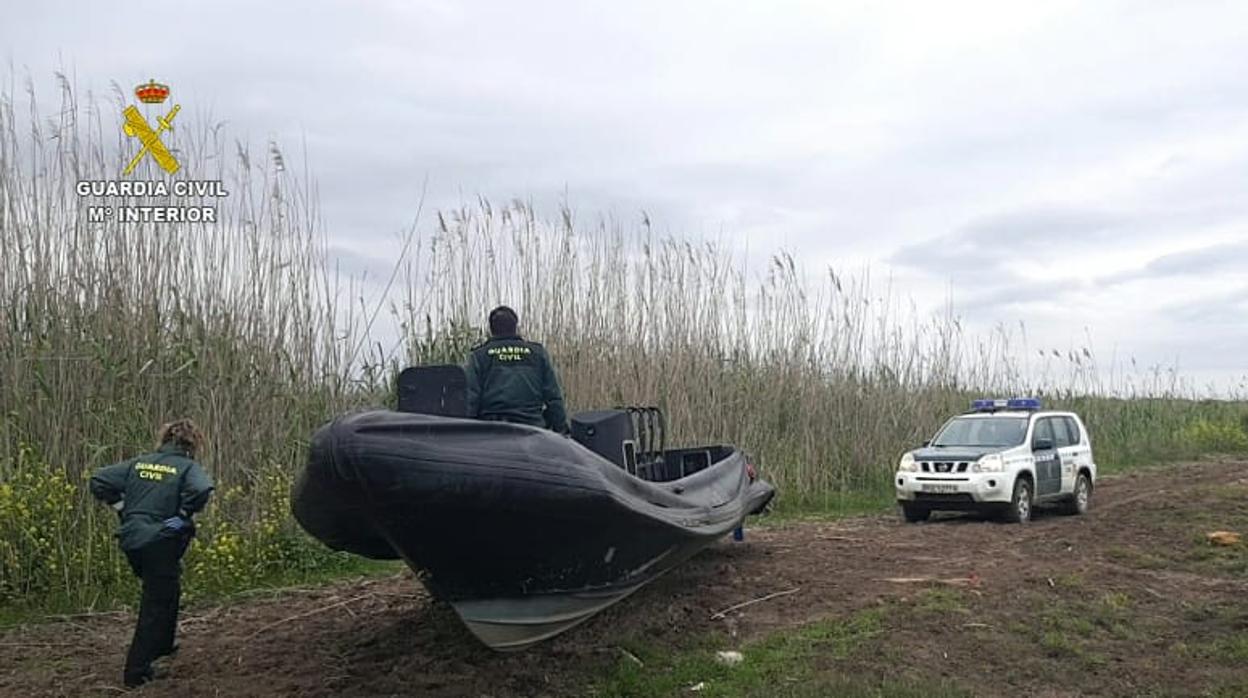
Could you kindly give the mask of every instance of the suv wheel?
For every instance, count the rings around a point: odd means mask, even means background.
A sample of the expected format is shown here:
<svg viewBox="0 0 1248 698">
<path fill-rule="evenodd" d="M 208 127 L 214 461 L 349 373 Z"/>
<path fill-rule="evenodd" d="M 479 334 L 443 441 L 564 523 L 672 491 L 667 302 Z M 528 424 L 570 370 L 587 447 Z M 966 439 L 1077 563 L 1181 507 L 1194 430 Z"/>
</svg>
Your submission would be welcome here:
<svg viewBox="0 0 1248 698">
<path fill-rule="evenodd" d="M 1089 506 L 1092 487 L 1090 480 L 1085 473 L 1080 473 L 1077 478 L 1072 495 L 1066 504 L 1065 509 L 1066 513 L 1073 515 L 1081 515 L 1087 513 Z"/>
<path fill-rule="evenodd" d="M 924 506 L 916 504 L 906 503 L 901 503 L 901 512 L 904 519 L 907 523 L 916 523 L 928 520 L 931 510 Z"/>
<path fill-rule="evenodd" d="M 1030 482 L 1026 478 L 1020 477 L 1015 482 L 1012 498 L 1004 515 L 1006 521 L 1012 523 L 1026 523 L 1031 519 L 1032 505 L 1032 490 Z"/>
</svg>

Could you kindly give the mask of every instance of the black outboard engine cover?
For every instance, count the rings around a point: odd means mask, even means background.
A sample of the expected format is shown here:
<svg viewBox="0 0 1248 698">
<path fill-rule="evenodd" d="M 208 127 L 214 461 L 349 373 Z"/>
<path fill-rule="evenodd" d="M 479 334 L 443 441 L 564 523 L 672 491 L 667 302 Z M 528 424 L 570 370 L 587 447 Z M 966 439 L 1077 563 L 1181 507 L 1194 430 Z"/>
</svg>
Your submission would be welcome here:
<svg viewBox="0 0 1248 698">
<path fill-rule="evenodd" d="M 627 410 L 598 410 L 578 413 L 572 416 L 571 423 L 572 438 L 579 443 L 629 472 L 636 472 L 636 444 L 633 420 Z"/>
<path fill-rule="evenodd" d="M 466 376 L 462 367 L 455 365 L 411 366 L 400 373 L 398 379 L 398 411 L 453 417 L 467 417 L 466 400 Z"/>
</svg>

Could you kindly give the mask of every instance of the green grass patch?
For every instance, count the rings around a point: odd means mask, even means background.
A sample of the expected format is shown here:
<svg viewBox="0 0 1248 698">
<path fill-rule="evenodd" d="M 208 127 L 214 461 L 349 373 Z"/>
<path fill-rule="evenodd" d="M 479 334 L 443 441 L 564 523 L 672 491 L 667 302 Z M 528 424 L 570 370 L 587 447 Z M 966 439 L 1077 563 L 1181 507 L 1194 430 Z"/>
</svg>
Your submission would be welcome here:
<svg viewBox="0 0 1248 698">
<path fill-rule="evenodd" d="M 1071 573 L 1060 575 L 1053 578 L 1055 588 L 1066 591 L 1082 591 L 1086 586 L 1086 582 L 1083 576 L 1078 573 L 1072 572 Z"/>
<path fill-rule="evenodd" d="M 1151 552 L 1138 549 L 1134 547 L 1114 546 L 1106 550 L 1106 556 L 1112 561 L 1129 566 L 1145 569 L 1164 569 L 1170 564 L 1167 560 Z"/>
<path fill-rule="evenodd" d="M 1241 632 L 1234 636 L 1222 639 L 1214 643 L 1214 656 L 1227 663 L 1240 666 L 1248 666 L 1248 632 Z"/>
<path fill-rule="evenodd" d="M 1102 645 L 1120 640 L 1137 641 L 1144 635 L 1135 624 L 1132 601 L 1128 594 L 1109 592 L 1090 599 L 1063 599 L 1056 602 L 1051 598 L 1034 601 L 1036 607 L 1043 607 L 1033 624 L 1017 624 L 1011 628 L 1016 632 L 1032 638 L 1050 656 L 1060 659 L 1073 659 L 1092 669 L 1101 667 L 1107 662 Z"/>
<path fill-rule="evenodd" d="M 1216 687 L 1206 694 L 1211 698 L 1243 698 L 1248 695 L 1248 681 L 1235 681 L 1235 682 Z"/>
<path fill-rule="evenodd" d="M 947 681 L 928 680 L 886 679 L 874 682 L 858 678 L 819 676 L 804 682 L 795 682 L 781 686 L 769 686 L 758 689 L 752 689 L 739 693 L 726 693 L 722 695 L 758 696 L 762 697 L 779 696 L 785 698 L 826 698 L 832 696 L 839 698 L 968 698 L 974 694 Z M 686 692 L 687 696 L 699 694 Z"/>
<path fill-rule="evenodd" d="M 1185 644 L 1184 654 L 1195 659 L 1210 661 L 1232 666 L 1248 666 L 1248 632 L 1241 631 L 1209 641 Z"/>
<path fill-rule="evenodd" d="M 925 590 L 916 595 L 914 599 L 914 610 L 931 615 L 960 614 L 970 613 L 964 602 L 963 593 L 953 589 L 934 588 Z"/>
<path fill-rule="evenodd" d="M 771 527 L 781 527 L 797 523 L 818 522 L 832 522 L 859 516 L 877 515 L 894 511 L 896 507 L 896 501 L 891 491 L 886 493 L 840 493 L 829 495 L 819 504 L 809 502 L 786 504 L 782 496 L 779 500 L 777 508 L 765 516 L 750 519 L 747 523 L 754 526 Z"/>
<path fill-rule="evenodd" d="M 1123 592 L 1108 592 L 1101 596 L 1099 603 L 1102 607 L 1113 612 L 1119 612 L 1124 611 L 1130 607 L 1132 602 L 1130 595 Z"/>
<path fill-rule="evenodd" d="M 1108 558 L 1121 564 L 1140 569 L 1181 571 L 1194 573 L 1233 576 L 1245 574 L 1248 569 L 1244 551 L 1233 546 L 1228 548 L 1211 546 L 1202 536 L 1200 541 L 1186 548 L 1150 551 L 1131 547 L 1116 547 L 1106 552 Z"/>
<path fill-rule="evenodd" d="M 1210 544 L 1202 535 L 1183 556 L 1183 561 L 1189 563 L 1190 567 L 1220 576 L 1241 577 L 1248 576 L 1248 545 L 1241 543 L 1230 546 L 1219 546 Z"/>
<path fill-rule="evenodd" d="M 1139 639 L 1143 633 L 1135 626 L 1133 613 L 1132 600 L 1129 595 L 1119 592 L 1111 592 L 1103 595 L 1095 602 L 1086 605 L 1089 620 L 1097 627 L 1106 632 L 1112 637 L 1122 639 Z"/>
<path fill-rule="evenodd" d="M 1248 485 L 1239 483 L 1232 483 L 1228 484 L 1214 485 L 1205 488 L 1203 491 L 1216 501 L 1219 501 L 1243 507 L 1248 496 Z"/>
<path fill-rule="evenodd" d="M 1153 534 L 1142 536 L 1139 545 L 1117 545 L 1106 549 L 1106 556 L 1112 561 L 1142 569 L 1169 569 L 1216 576 L 1237 577 L 1248 575 L 1248 543 L 1242 542 L 1229 546 L 1211 544 L 1207 534 L 1215 531 L 1226 530 L 1248 535 L 1248 487 L 1238 484 L 1207 485 L 1193 490 L 1187 502 L 1155 502 L 1141 515 Z"/>
<path fill-rule="evenodd" d="M 734 649 L 726 637 L 715 635 L 695 640 L 693 646 L 674 654 L 668 654 L 641 641 L 626 642 L 623 647 L 642 663 L 628 656 L 622 657 L 610 673 L 593 685 L 592 693 L 605 696 L 641 696 L 672 695 L 688 691 L 691 686 L 703 684 L 700 694 L 705 696 L 770 695 L 832 695 L 818 692 L 844 682 L 840 677 L 826 677 L 821 670 L 828 662 L 843 659 L 861 650 L 883 631 L 883 610 L 871 608 L 846 618 L 824 620 L 790 631 L 781 632 L 740 648 L 745 660 L 731 667 L 716 661 L 716 650 Z M 882 695 L 860 692 L 851 695 Z M 902 691 L 906 687 L 898 685 L 895 690 Z M 865 691 L 876 688 L 858 686 Z M 902 693 L 888 693 L 883 695 L 906 695 Z"/>
<path fill-rule="evenodd" d="M 1091 635 L 1095 630 L 1095 626 L 1086 616 L 1081 608 L 1064 604 L 1050 605 L 1044 608 L 1039 617 L 1042 628 L 1060 633 L 1081 636 Z"/>
<path fill-rule="evenodd" d="M 1185 602 L 1182 607 L 1182 617 L 1184 622 L 1199 624 L 1213 631 L 1230 630 L 1248 628 L 1248 608 L 1241 603 L 1229 603 L 1225 601 L 1211 601 L 1209 602 Z"/>
<path fill-rule="evenodd" d="M 1051 656 L 1060 659 L 1074 659 L 1090 668 L 1097 668 L 1103 666 L 1106 662 L 1105 656 L 1089 650 L 1086 642 L 1077 637 L 1065 632 L 1051 630 L 1045 632 L 1040 636 L 1039 643 Z"/>
</svg>

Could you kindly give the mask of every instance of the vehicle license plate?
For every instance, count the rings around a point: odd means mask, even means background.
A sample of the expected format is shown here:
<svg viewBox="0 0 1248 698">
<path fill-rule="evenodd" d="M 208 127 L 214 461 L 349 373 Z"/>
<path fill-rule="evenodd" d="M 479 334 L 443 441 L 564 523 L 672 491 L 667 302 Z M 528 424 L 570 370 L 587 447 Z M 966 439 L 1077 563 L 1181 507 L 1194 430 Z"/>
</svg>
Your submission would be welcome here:
<svg viewBox="0 0 1248 698">
<path fill-rule="evenodd" d="M 926 483 L 922 485 L 922 491 L 936 493 L 956 493 L 958 489 L 957 485 L 951 484 L 938 484 Z"/>
</svg>

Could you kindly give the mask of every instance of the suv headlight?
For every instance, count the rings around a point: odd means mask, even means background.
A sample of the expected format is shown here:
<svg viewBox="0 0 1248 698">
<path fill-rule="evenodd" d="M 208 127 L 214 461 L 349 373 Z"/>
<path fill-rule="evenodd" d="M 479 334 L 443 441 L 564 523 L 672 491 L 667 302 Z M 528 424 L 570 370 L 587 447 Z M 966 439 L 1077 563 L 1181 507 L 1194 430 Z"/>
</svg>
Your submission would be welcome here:
<svg viewBox="0 0 1248 698">
<path fill-rule="evenodd" d="M 898 468 L 899 472 L 915 472 L 918 470 L 918 466 L 912 454 L 908 452 L 903 455 L 900 461 Z"/>
<path fill-rule="evenodd" d="M 973 472 L 999 472 L 1003 471 L 1004 463 L 1003 457 L 998 453 L 984 455 L 973 465 Z"/>
</svg>

